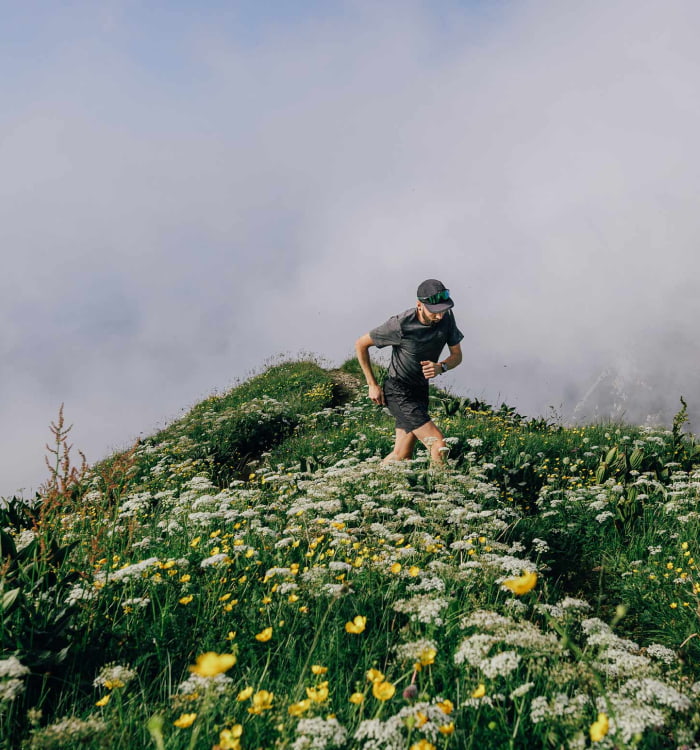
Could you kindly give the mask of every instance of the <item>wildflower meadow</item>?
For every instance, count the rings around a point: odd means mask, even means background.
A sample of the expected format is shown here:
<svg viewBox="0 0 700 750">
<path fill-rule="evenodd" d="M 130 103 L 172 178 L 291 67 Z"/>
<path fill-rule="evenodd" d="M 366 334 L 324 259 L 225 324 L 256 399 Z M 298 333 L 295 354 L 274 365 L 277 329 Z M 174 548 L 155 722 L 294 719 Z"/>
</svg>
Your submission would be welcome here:
<svg viewBox="0 0 700 750">
<path fill-rule="evenodd" d="M 91 466 L 73 456 L 62 412 L 51 426 L 50 476 L 35 499 L 7 498 L 0 510 L 1 575 L 0 749 L 256 750 L 265 749 L 464 750 L 482 748 L 700 748 L 700 447 L 687 429 L 684 401 L 670 430 L 609 423 L 566 427 L 554 420 L 524 418 L 513 409 L 431 391 L 433 417 L 449 437 L 445 466 L 431 466 L 424 448 L 411 461 L 381 465 L 393 442 L 393 420 L 357 387 L 357 363 L 353 359 L 334 372 L 304 360 L 281 362 L 227 392 L 213 395 L 163 430 Z"/>
</svg>

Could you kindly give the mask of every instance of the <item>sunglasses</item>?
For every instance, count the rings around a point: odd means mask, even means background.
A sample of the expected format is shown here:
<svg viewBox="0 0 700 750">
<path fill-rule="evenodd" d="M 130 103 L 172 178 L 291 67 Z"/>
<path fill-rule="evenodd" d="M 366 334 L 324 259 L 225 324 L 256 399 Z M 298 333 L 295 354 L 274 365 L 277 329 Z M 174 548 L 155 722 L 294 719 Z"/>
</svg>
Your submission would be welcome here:
<svg viewBox="0 0 700 750">
<path fill-rule="evenodd" d="M 449 289 L 445 289 L 435 294 L 428 297 L 419 298 L 421 302 L 428 304 L 436 304 L 442 301 L 445 301 L 449 299 L 450 295 Z"/>
</svg>

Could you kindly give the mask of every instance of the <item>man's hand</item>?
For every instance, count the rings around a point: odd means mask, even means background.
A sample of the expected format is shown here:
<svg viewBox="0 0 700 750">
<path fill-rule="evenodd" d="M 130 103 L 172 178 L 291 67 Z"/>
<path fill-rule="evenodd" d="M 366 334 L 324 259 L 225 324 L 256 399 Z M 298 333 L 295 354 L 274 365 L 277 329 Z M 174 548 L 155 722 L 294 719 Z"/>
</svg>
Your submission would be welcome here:
<svg viewBox="0 0 700 750">
<path fill-rule="evenodd" d="M 428 361 L 421 361 L 422 370 L 423 374 L 426 379 L 430 379 L 435 377 L 439 375 L 442 371 L 440 364 Z"/>
<path fill-rule="evenodd" d="M 368 388 L 368 395 L 371 400 L 375 403 L 380 405 L 384 405 L 385 401 L 384 394 L 382 388 L 378 385 L 369 385 Z"/>
</svg>

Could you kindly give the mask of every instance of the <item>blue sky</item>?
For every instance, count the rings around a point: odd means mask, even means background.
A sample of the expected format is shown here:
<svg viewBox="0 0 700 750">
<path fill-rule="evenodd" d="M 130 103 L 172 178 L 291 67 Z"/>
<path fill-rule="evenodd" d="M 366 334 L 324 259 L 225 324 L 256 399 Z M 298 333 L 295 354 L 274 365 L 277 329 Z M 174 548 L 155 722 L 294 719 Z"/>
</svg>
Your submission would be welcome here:
<svg viewBox="0 0 700 750">
<path fill-rule="evenodd" d="M 626 410 L 631 419 L 674 412 L 681 394 L 700 403 L 696 328 L 700 175 L 698 81 L 700 54 L 694 35 L 700 7 L 690 0 L 565 3 L 549 0 L 480 3 L 434 2 L 133 2 L 0 3 L 4 25 L 0 29 L 0 236 L 4 266 L 0 281 L 0 417 L 5 427 L 0 457 L 0 495 L 35 487 L 44 477 L 43 447 L 61 402 L 73 429 L 73 443 L 94 461 L 174 418 L 198 400 L 260 369 L 269 358 L 309 350 L 335 365 L 351 355 L 354 338 L 410 304 L 421 279 L 437 276 L 453 289 L 468 354 L 462 367 L 443 381 L 458 393 L 511 403 L 527 414 L 573 413 L 602 372 L 614 371 L 625 387 L 642 382 Z"/>
</svg>

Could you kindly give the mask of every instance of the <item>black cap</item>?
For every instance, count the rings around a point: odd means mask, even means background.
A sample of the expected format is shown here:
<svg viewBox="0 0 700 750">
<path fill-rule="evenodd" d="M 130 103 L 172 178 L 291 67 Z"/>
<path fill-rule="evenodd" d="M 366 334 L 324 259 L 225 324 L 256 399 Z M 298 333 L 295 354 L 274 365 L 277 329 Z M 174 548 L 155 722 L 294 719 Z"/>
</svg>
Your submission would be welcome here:
<svg viewBox="0 0 700 750">
<path fill-rule="evenodd" d="M 444 312 L 450 309 L 454 306 L 454 302 L 449 296 L 449 291 L 440 280 L 432 279 L 427 279 L 420 284 L 417 291 L 417 297 L 431 313 L 437 313 Z M 433 302 L 427 302 L 437 295 L 441 297 Z"/>
</svg>

